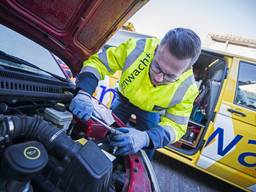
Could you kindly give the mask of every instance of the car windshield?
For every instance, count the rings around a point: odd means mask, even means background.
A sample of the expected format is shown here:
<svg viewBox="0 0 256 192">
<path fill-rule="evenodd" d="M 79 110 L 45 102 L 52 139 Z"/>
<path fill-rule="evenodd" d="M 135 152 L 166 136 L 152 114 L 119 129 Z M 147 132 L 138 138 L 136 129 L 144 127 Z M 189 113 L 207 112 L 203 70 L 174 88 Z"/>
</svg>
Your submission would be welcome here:
<svg viewBox="0 0 256 192">
<path fill-rule="evenodd" d="M 27 38 L 16 32 L 2 25 L 0 25 L 0 51 L 1 51 L 7 54 L 23 60 L 28 62 L 44 70 L 52 73 L 63 78 L 65 78 L 65 76 L 59 65 L 58 65 L 51 52 L 40 45 Z M 20 68 L 31 72 L 36 72 L 42 74 L 39 69 L 33 69 L 32 67 L 28 67 L 24 68 L 21 64 Z M 0 66 L 2 64 L 3 66 L 3 62 L 0 62 Z M 48 74 L 46 74 L 50 76 L 52 75 Z M 5 65 L 7 64 L 9 63 L 5 63 Z"/>
</svg>

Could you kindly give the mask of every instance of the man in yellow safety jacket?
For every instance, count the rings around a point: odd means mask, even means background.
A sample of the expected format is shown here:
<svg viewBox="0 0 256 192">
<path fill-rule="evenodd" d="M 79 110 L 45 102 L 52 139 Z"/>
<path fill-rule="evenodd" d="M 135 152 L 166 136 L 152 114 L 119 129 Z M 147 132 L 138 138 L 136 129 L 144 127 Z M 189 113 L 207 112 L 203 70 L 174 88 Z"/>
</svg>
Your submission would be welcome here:
<svg viewBox="0 0 256 192">
<path fill-rule="evenodd" d="M 168 32 L 161 41 L 155 38 L 142 39 L 138 40 L 130 39 L 117 47 L 111 47 L 103 50 L 99 53 L 93 55 L 83 63 L 83 67 L 78 77 L 77 86 L 78 91 L 70 105 L 70 110 L 81 119 L 85 120 L 89 119 L 93 112 L 93 107 L 91 99 L 91 95 L 95 90 L 99 80 L 104 79 L 105 76 L 114 74 L 118 70 L 122 70 L 122 74 L 119 83 L 118 92 L 118 96 L 113 103 L 112 108 L 113 112 L 125 123 L 127 123 L 131 114 L 136 114 L 136 129 L 131 127 L 119 128 L 122 133 L 111 137 L 111 144 L 118 147 L 116 154 L 126 155 L 127 154 L 135 153 L 141 149 L 148 149 L 150 150 L 163 147 L 180 139 L 185 133 L 195 98 L 198 94 L 198 89 L 195 83 L 192 69 L 192 65 L 197 61 L 201 51 L 201 42 L 199 37 L 192 30 L 183 28 L 176 28 Z M 160 111 L 162 115 L 159 115 Z"/>
</svg>

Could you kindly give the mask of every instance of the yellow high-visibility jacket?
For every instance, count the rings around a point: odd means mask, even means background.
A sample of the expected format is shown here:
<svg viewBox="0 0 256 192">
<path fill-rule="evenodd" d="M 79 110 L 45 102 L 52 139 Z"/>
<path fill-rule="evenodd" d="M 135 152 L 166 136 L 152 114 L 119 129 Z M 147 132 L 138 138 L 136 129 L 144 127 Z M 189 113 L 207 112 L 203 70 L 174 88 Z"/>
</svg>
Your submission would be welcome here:
<svg viewBox="0 0 256 192">
<path fill-rule="evenodd" d="M 159 43 L 159 40 L 155 38 L 149 38 L 140 40 L 130 39 L 117 47 L 111 47 L 91 56 L 88 60 L 84 61 L 81 73 L 88 72 L 93 73 L 97 79 L 104 79 L 105 75 L 113 75 L 118 70 L 122 70 L 122 74 L 120 80 L 118 89 L 123 96 L 127 98 L 129 102 L 143 110 L 151 112 L 164 111 L 164 115 L 161 116 L 161 121 L 158 127 L 151 129 L 147 132 L 152 141 L 155 148 L 162 147 L 170 143 L 176 142 L 178 140 L 185 134 L 191 111 L 193 107 L 193 103 L 198 93 L 198 89 L 195 83 L 192 68 L 181 75 L 177 81 L 165 85 L 157 86 L 153 86 L 150 80 L 149 74 L 150 64 L 154 57 L 155 51 Z"/>
</svg>

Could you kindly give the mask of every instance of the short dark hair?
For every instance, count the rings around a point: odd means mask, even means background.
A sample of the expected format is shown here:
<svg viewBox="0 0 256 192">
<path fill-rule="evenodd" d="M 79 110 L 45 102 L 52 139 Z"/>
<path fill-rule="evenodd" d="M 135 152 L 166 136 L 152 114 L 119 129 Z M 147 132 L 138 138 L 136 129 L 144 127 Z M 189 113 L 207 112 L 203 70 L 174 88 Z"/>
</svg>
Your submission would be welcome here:
<svg viewBox="0 0 256 192">
<path fill-rule="evenodd" d="M 161 41 L 160 45 L 167 45 L 168 48 L 171 54 L 172 54 L 179 59 L 183 59 L 192 58 L 192 62 L 191 65 L 195 63 L 199 56 L 201 52 L 201 41 L 198 35 L 193 31 L 189 29 L 183 28 L 176 28 L 167 32 L 164 37 Z"/>
</svg>

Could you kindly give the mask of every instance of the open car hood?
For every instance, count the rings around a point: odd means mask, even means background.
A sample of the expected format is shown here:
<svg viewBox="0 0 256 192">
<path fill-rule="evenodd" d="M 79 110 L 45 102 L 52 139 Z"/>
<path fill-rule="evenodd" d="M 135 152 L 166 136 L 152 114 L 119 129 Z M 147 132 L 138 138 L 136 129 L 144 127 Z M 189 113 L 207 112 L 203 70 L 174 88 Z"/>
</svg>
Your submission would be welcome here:
<svg viewBox="0 0 256 192">
<path fill-rule="evenodd" d="M 123 23 L 149 0 L 24 0 L 2 0 L 0 4 L 0 23 L 12 28 L 46 47 L 68 64 L 74 74 L 79 72 L 83 61 L 98 50 L 117 29 L 123 25 Z"/>
</svg>

